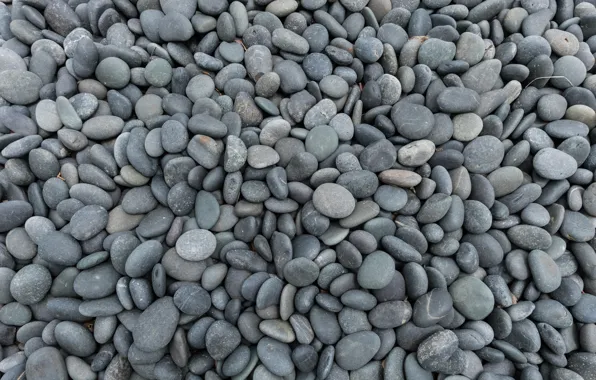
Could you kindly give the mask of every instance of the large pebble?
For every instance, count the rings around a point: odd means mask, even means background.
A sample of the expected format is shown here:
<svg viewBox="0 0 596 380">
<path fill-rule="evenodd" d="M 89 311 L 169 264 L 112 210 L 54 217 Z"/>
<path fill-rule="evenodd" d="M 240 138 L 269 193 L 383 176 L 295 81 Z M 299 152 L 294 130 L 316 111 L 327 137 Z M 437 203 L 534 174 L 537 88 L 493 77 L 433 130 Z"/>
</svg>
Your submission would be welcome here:
<svg viewBox="0 0 596 380">
<path fill-rule="evenodd" d="M 482 320 L 491 313 L 494 305 L 494 298 L 492 293 L 488 287 L 480 280 L 475 277 L 469 276 L 465 276 L 450 284 L 449 291 L 453 299 L 453 305 L 462 315 L 472 320 Z"/>
</svg>

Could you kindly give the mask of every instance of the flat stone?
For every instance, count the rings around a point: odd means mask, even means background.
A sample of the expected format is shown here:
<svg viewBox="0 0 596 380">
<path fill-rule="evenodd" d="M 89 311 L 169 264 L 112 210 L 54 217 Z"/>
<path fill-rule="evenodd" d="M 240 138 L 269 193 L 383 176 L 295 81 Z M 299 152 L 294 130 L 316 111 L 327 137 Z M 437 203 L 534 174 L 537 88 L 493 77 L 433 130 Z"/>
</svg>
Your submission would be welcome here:
<svg viewBox="0 0 596 380">
<path fill-rule="evenodd" d="M 176 243 L 176 251 L 183 259 L 191 261 L 200 261 L 208 258 L 215 252 L 216 244 L 216 238 L 210 231 L 201 229 L 196 229 L 183 233 L 178 239 Z"/>
<path fill-rule="evenodd" d="M 492 293 L 488 287 L 480 280 L 471 276 L 465 276 L 452 283 L 449 288 L 449 292 L 453 299 L 453 305 L 459 312 L 467 318 L 473 320 L 482 320 L 492 312 L 494 305 L 494 298 Z"/>
<path fill-rule="evenodd" d="M 34 102 L 39 99 L 39 92 L 43 85 L 41 79 L 35 74 L 31 72 L 20 70 L 5 70 L 0 73 L 0 96 L 10 103 L 17 105 L 26 105 Z"/>
<path fill-rule="evenodd" d="M 313 202 L 316 209 L 323 214 L 331 218 L 344 218 L 350 215 L 354 210 L 356 202 L 351 193 L 342 186 L 335 184 L 328 183 L 320 186 L 316 189 L 313 195 Z"/>
</svg>

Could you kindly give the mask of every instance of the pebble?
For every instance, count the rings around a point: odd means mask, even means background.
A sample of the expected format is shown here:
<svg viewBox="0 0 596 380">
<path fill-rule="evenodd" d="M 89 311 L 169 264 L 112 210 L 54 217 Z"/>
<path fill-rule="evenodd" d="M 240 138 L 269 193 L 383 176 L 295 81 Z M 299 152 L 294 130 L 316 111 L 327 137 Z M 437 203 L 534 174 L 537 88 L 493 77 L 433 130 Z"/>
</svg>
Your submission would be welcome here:
<svg viewBox="0 0 596 380">
<path fill-rule="evenodd" d="M 0 74 L 0 96 L 7 101 L 16 105 L 26 105 L 34 102 L 39 99 L 39 92 L 43 84 L 40 78 L 35 74 L 31 72 L 20 70 L 3 70 Z"/>
<path fill-rule="evenodd" d="M 574 174 L 577 169 L 577 162 L 570 156 L 564 152 L 551 148 L 546 147 L 537 152 L 533 160 L 534 168 L 538 174 L 547 179 L 555 180 L 559 180 L 567 178 Z"/>
<path fill-rule="evenodd" d="M 343 187 L 335 184 L 327 183 L 318 187 L 313 194 L 313 203 L 317 211 L 326 216 L 338 219 L 344 218 L 350 215 L 354 210 L 356 203 L 356 201 L 350 192 Z"/>
<path fill-rule="evenodd" d="M 46 131 L 51 132 L 57 132 L 62 126 L 62 122 L 57 112 L 56 103 L 48 99 L 44 99 L 38 103 L 35 113 L 36 121 L 40 128 Z"/>
<path fill-rule="evenodd" d="M 124 60 L 116 57 L 109 57 L 99 62 L 96 68 L 95 74 L 100 82 L 108 88 L 120 89 L 124 87 L 129 83 L 131 76 L 130 68 Z"/>
<path fill-rule="evenodd" d="M 386 253 L 381 251 L 378 251 L 366 256 L 359 269 L 357 279 L 359 285 L 366 289 L 381 289 L 389 285 L 394 275 L 394 265 L 393 258 Z"/>
<path fill-rule="evenodd" d="M 146 352 L 156 351 L 167 346 L 175 332 L 179 317 L 179 312 L 174 303 L 172 297 L 163 297 L 154 302 L 138 316 L 138 319 L 132 332 L 135 346 Z M 160 328 L 155 330 L 154 326 L 159 322 Z"/>
<path fill-rule="evenodd" d="M 13 298 L 22 305 L 29 305 L 37 303 L 43 299 L 49 290 L 52 282 L 51 275 L 47 269 L 37 264 L 30 264 L 15 273 L 10 282 L 10 293 Z"/>
<path fill-rule="evenodd" d="M 447 113 L 463 113 L 476 111 L 480 104 L 480 98 L 477 92 L 473 90 L 461 87 L 449 87 L 440 93 L 437 99 L 437 103 L 440 110 Z"/>
<path fill-rule="evenodd" d="M 409 139 L 421 139 L 428 136 L 435 124 L 435 120 L 431 111 L 424 106 L 416 104 L 398 103 L 391 109 L 391 118 L 396 127 L 397 132 Z"/>
<path fill-rule="evenodd" d="M 498 168 L 499 165 L 504 157 L 504 149 L 498 140 L 498 139 L 492 136 L 478 136 L 471 141 L 463 150 L 464 160 L 464 166 L 472 173 L 486 174 Z"/>
<path fill-rule="evenodd" d="M 215 251 L 216 245 L 216 240 L 214 235 L 207 230 L 196 229 L 198 230 L 192 230 L 185 233 L 180 236 L 176 243 L 176 251 L 183 259 L 191 261 L 200 261 L 206 259 Z"/>
<path fill-rule="evenodd" d="M 379 349 L 381 344 L 379 336 L 372 332 L 368 331 L 363 331 L 348 335 L 340 340 L 336 346 L 335 360 L 340 367 L 346 370 L 353 370 L 361 368 L 372 359 Z"/>
<path fill-rule="evenodd" d="M 291 358 L 291 351 L 289 346 L 272 338 L 264 337 L 259 342 L 257 346 L 257 353 L 259 358 L 268 370 L 275 375 L 280 376 L 286 376 L 292 373 L 294 367 Z"/>
<path fill-rule="evenodd" d="M 418 62 L 427 66 L 432 69 L 438 68 L 442 63 L 452 61 L 456 54 L 456 47 L 454 43 L 435 38 L 430 38 L 420 45 L 418 52 Z"/>
<path fill-rule="evenodd" d="M 27 361 L 25 369 L 26 376 L 31 379 L 40 380 L 47 379 L 47 374 L 51 373 L 58 379 L 67 379 L 68 377 L 67 368 L 63 358 L 59 350 L 54 347 L 46 346 L 48 347 L 43 347 L 33 352 Z"/>
<path fill-rule="evenodd" d="M 3 377 L 37 379 L 183 379 L 382 379 L 594 379 L 594 272 L 595 161 L 591 147 L 596 121 L 592 53 L 596 31 L 592 4 L 563 1 L 551 7 L 546 0 L 503 1 L 387 0 L 260 0 L 250 1 L 180 0 L 51 1 L 27 0 L 0 6 L 0 189 L 0 335 Z"/>
<path fill-rule="evenodd" d="M 537 288 L 545 293 L 549 293 L 557 289 L 561 284 L 561 275 L 558 267 L 553 259 L 548 254 L 543 251 L 537 250 L 532 250 L 528 256 L 528 264 L 532 277 Z"/>
<path fill-rule="evenodd" d="M 465 276 L 452 283 L 449 288 L 449 292 L 453 299 L 453 306 L 465 317 L 474 320 L 481 320 L 487 317 L 492 311 L 494 304 L 494 298 L 492 293 L 488 287 L 480 280 L 471 276 Z"/>
</svg>

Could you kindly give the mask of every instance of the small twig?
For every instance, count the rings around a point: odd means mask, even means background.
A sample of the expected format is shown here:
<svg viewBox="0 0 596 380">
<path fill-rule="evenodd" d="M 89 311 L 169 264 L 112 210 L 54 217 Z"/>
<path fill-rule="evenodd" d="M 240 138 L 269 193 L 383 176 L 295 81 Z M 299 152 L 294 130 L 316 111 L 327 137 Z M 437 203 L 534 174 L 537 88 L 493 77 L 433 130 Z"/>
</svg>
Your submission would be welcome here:
<svg viewBox="0 0 596 380">
<path fill-rule="evenodd" d="M 243 48 L 245 52 L 247 49 L 247 48 L 244 44 L 242 40 L 243 39 L 236 39 L 235 42 L 239 43 Z"/>
<path fill-rule="evenodd" d="M 575 87 L 573 84 L 567 77 L 563 76 L 546 76 L 542 77 L 539 77 L 535 78 L 527 84 L 524 88 L 524 89 L 528 87 L 534 82 L 541 79 L 563 79 L 567 80 L 571 87 Z"/>
</svg>

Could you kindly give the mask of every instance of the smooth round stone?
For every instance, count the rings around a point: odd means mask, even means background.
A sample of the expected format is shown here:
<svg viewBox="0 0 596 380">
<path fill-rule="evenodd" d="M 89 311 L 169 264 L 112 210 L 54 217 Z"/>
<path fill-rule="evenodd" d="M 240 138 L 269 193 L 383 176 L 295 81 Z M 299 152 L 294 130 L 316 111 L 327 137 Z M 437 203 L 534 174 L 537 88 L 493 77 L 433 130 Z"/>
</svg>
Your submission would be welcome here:
<svg viewBox="0 0 596 380">
<path fill-rule="evenodd" d="M 457 349 L 459 341 L 456 334 L 450 330 L 443 330 L 433 334 L 424 340 L 417 349 L 417 357 L 418 361 L 423 368 L 430 371 L 437 371 L 444 363 L 444 362 L 450 359 Z"/>
<path fill-rule="evenodd" d="M 553 78 L 549 81 L 552 85 L 560 89 L 565 89 L 571 87 L 578 86 L 583 82 L 586 77 L 586 68 L 582 61 L 574 56 L 569 55 L 558 58 L 554 63 L 554 70 L 553 75 L 561 78 Z"/>
<path fill-rule="evenodd" d="M 546 226 L 550 221 L 550 214 L 546 208 L 536 203 L 531 203 L 522 211 L 521 215 L 522 221 L 526 222 L 526 223 L 541 227 Z"/>
<path fill-rule="evenodd" d="M 329 96 L 333 98 L 340 98 L 348 94 L 349 89 L 348 84 L 344 79 L 336 75 L 327 75 L 320 81 L 319 86 L 321 91 Z"/>
<path fill-rule="evenodd" d="M 571 241 L 580 242 L 589 241 L 594 238 L 595 231 L 592 222 L 582 213 L 567 210 L 560 228 L 561 235 Z"/>
<path fill-rule="evenodd" d="M 328 157 L 337 149 L 339 141 L 337 134 L 333 128 L 325 125 L 317 126 L 310 130 L 307 135 L 305 141 L 305 145 L 306 151 L 314 155 L 318 161 L 322 161 Z"/>
<path fill-rule="evenodd" d="M 291 53 L 300 55 L 307 54 L 309 49 L 309 45 L 307 40 L 301 36 L 288 29 L 280 28 L 276 28 L 272 33 L 272 41 L 273 45 L 284 51 Z"/>
<path fill-rule="evenodd" d="M 86 328 L 78 323 L 68 321 L 64 321 L 55 326 L 54 333 L 55 337 L 60 347 L 69 353 L 76 356 L 85 357 L 94 353 L 96 348 L 96 343 L 90 331 Z"/>
<path fill-rule="evenodd" d="M 435 152 L 435 145 L 432 141 L 428 140 L 419 140 L 410 143 L 404 146 L 398 150 L 398 159 L 399 163 L 405 166 L 413 167 L 417 167 L 422 165 L 428 161 L 432 157 Z"/>
<path fill-rule="evenodd" d="M 190 80 L 187 85 L 185 93 L 192 102 L 196 102 L 198 99 L 203 98 L 210 97 L 215 89 L 215 84 L 212 78 L 206 75 L 197 75 Z"/>
<path fill-rule="evenodd" d="M 62 122 L 58 114 L 56 104 L 54 101 L 47 99 L 42 99 L 37 105 L 35 111 L 35 115 L 36 121 L 40 128 L 48 132 L 55 132 L 59 130 L 62 126 Z"/>
<path fill-rule="evenodd" d="M 561 284 L 561 276 L 559 268 L 553 259 L 546 252 L 539 250 L 532 250 L 528 256 L 528 265 L 535 285 L 537 289 L 545 293 L 549 293 L 557 289 Z"/>
<path fill-rule="evenodd" d="M 533 163 L 534 170 L 541 176 L 547 179 L 555 180 L 559 180 L 567 178 L 574 174 L 577 169 L 577 163 L 573 157 L 562 151 L 552 148 L 543 148 L 534 156 Z"/>
<path fill-rule="evenodd" d="M 333 70 L 333 65 L 331 61 L 328 56 L 321 53 L 311 53 L 306 56 L 303 61 L 302 66 L 306 75 L 311 79 L 316 81 L 320 81 L 331 74 Z"/>
<path fill-rule="evenodd" d="M 474 200 L 469 200 L 464 202 L 464 228 L 469 232 L 479 234 L 486 232 L 490 229 L 492 222 L 492 215 L 489 210 L 482 202 Z"/>
<path fill-rule="evenodd" d="M 130 69 L 127 63 L 121 59 L 116 57 L 108 57 L 101 61 L 100 61 L 95 70 L 95 74 L 98 80 L 104 85 L 109 88 L 120 89 L 128 85 L 131 75 Z"/>
<path fill-rule="evenodd" d="M 575 319 L 582 323 L 595 323 L 596 319 L 593 313 L 596 307 L 596 297 L 590 294 L 583 293 L 579 300 L 571 309 L 571 313 Z"/>
<path fill-rule="evenodd" d="M 31 264 L 24 267 L 15 274 L 10 282 L 10 293 L 16 301 L 23 305 L 31 305 L 40 301 L 45 297 L 51 286 L 52 280 L 50 273 L 46 268 L 38 264 Z"/>
<path fill-rule="evenodd" d="M 264 337 L 259 342 L 257 346 L 257 353 L 260 360 L 271 373 L 278 376 L 288 376 L 294 369 L 294 365 L 291 358 L 291 348 L 286 344 L 269 337 Z"/>
<path fill-rule="evenodd" d="M 280 78 L 280 87 L 282 91 L 288 94 L 292 94 L 301 91 L 306 87 L 307 79 L 305 73 L 298 63 L 289 60 L 285 60 L 276 64 L 273 71 L 276 72 Z"/>
<path fill-rule="evenodd" d="M 358 158 L 363 169 L 377 173 L 391 168 L 397 158 L 397 152 L 393 144 L 389 141 L 385 139 L 382 139 L 366 147 L 360 154 Z"/>
<path fill-rule="evenodd" d="M 399 134 L 411 140 L 419 140 L 429 135 L 435 124 L 435 120 L 431 111 L 425 106 L 409 103 L 401 102 L 392 107 L 391 114 L 391 118 Z"/>
<path fill-rule="evenodd" d="M 494 306 L 494 297 L 491 291 L 482 281 L 475 277 L 469 276 L 465 276 L 452 283 L 449 287 L 449 292 L 452 297 L 454 307 L 465 317 L 472 320 L 481 320 L 488 316 L 492 311 Z"/>
<path fill-rule="evenodd" d="M 48 262 L 59 265 L 68 266 L 74 265 L 82 258 L 82 249 L 78 242 L 70 235 L 57 231 L 51 231 L 44 235 L 43 239 L 39 242 L 37 250 L 40 258 Z"/>
<path fill-rule="evenodd" d="M 260 145 L 254 145 L 249 147 L 247 153 L 247 161 L 250 166 L 256 169 L 262 169 L 275 164 L 279 161 L 280 157 L 278 153 L 272 148 L 268 146 Z"/>
<path fill-rule="evenodd" d="M 483 128 L 483 122 L 481 118 L 477 115 L 473 113 L 463 113 L 456 115 L 453 119 L 453 138 L 457 140 L 465 142 L 470 141 L 477 137 L 481 132 Z"/>
<path fill-rule="evenodd" d="M 596 125 L 596 112 L 589 107 L 585 105 L 581 104 L 576 104 L 567 108 L 565 115 L 566 119 L 582 122 L 592 128 Z"/>
<path fill-rule="evenodd" d="M 354 47 L 355 52 L 357 57 L 364 63 L 373 63 L 379 60 L 383 53 L 383 43 L 379 39 L 372 37 L 359 37 L 356 41 Z"/>
<path fill-rule="evenodd" d="M 377 251 L 366 256 L 358 270 L 357 279 L 359 285 L 366 289 L 381 289 L 388 285 L 392 281 L 395 270 L 395 264 L 393 258 L 388 254 L 381 251 Z"/>
<path fill-rule="evenodd" d="M 4 268 L 0 268 L 0 282 L 2 286 L 0 294 L 0 301 L 4 304 L 8 304 L 14 300 L 10 292 L 10 283 L 15 274 L 15 273 L 12 269 L 3 267 Z"/>
<path fill-rule="evenodd" d="M 34 102 L 39 99 L 39 92 L 43 85 L 42 80 L 35 74 L 29 71 L 17 70 L 5 70 L 0 72 L 0 97 L 15 105 L 26 105 Z"/>
<path fill-rule="evenodd" d="M 381 345 L 381 341 L 378 335 L 370 331 L 360 331 L 346 336 L 339 341 L 335 347 L 335 362 L 342 368 L 349 371 L 358 369 L 364 366 L 372 359 L 379 349 Z"/>
<path fill-rule="evenodd" d="M 574 34 L 562 30 L 556 29 L 550 29 L 545 32 L 543 36 L 549 43 L 551 47 L 553 52 L 560 56 L 575 55 L 579 50 L 579 42 L 577 38 Z"/>
<path fill-rule="evenodd" d="M 315 282 L 319 275 L 319 268 L 316 263 L 304 257 L 300 257 L 289 261 L 283 268 L 284 277 L 287 282 L 297 287 L 305 287 Z"/>
<path fill-rule="evenodd" d="M 242 62 L 244 55 L 244 51 L 241 45 L 237 43 L 222 42 L 219 47 L 219 53 L 226 61 L 236 63 Z"/>
<path fill-rule="evenodd" d="M 256 357 L 247 346 L 241 345 L 229 355 L 224 362 L 222 366 L 222 373 L 226 376 L 234 376 L 242 374 L 244 370 L 245 371 L 252 368 L 250 363 L 252 362 L 256 364 Z"/>
<path fill-rule="evenodd" d="M 511 242 L 521 248 L 530 250 L 535 249 L 539 249 L 544 250 L 549 248 L 552 242 L 551 234 L 539 227 L 527 225 L 517 225 L 510 228 L 507 232 L 508 237 Z"/>
<path fill-rule="evenodd" d="M 81 132 L 87 137 L 94 140 L 105 140 L 117 136 L 124 129 L 124 121 L 120 117 L 109 115 L 103 115 L 94 117 L 86 121 L 85 122 L 82 127 Z"/>
<path fill-rule="evenodd" d="M 159 20 L 158 28 L 159 30 L 159 36 L 163 41 L 170 42 L 187 41 L 193 36 L 194 32 L 193 27 L 190 21 L 186 16 L 176 12 L 172 12 L 167 14 Z"/>
<path fill-rule="evenodd" d="M 460 113 L 473 112 L 480 106 L 480 96 L 473 90 L 460 87 L 448 87 L 440 93 L 436 100 L 440 111 L 448 113 Z"/>
<path fill-rule="evenodd" d="M 148 94 L 143 96 L 136 102 L 135 107 L 135 112 L 138 118 L 144 122 L 149 122 L 149 120 L 155 117 L 159 116 L 163 114 L 162 98 L 157 95 L 153 94 Z"/>
<path fill-rule="evenodd" d="M 104 263 L 90 268 L 79 273 L 75 279 L 73 285 L 73 289 L 77 294 L 87 299 L 97 299 L 108 296 L 114 293 L 118 279 L 120 278 L 120 274 L 108 263 Z"/>
<path fill-rule="evenodd" d="M 566 368 L 575 372 L 581 376 L 586 380 L 595 380 L 594 371 L 596 369 L 596 354 L 592 353 L 584 352 L 576 352 L 571 354 L 568 360 L 568 364 Z"/>
<path fill-rule="evenodd" d="M 471 67 L 466 73 L 461 76 L 461 79 L 465 87 L 473 90 L 481 94 L 485 93 L 492 89 L 499 76 L 502 65 L 500 61 L 495 59 L 488 59 L 490 60 L 485 60 L 476 65 Z M 482 79 L 477 76 L 481 73 L 483 73 Z"/>
<path fill-rule="evenodd" d="M 172 120 L 168 120 L 163 125 L 161 129 L 161 144 L 163 148 L 166 152 L 173 153 L 178 153 L 183 151 L 186 147 L 188 143 L 189 138 L 187 129 L 182 123 Z"/>
<path fill-rule="evenodd" d="M 306 129 L 311 129 L 318 125 L 327 125 L 336 114 L 337 112 L 337 108 L 334 102 L 330 99 L 323 99 L 307 111 L 304 117 L 304 125 Z"/>
<path fill-rule="evenodd" d="M 412 321 L 418 326 L 423 328 L 432 326 L 434 325 L 448 314 L 453 309 L 453 302 L 450 294 L 444 289 L 437 288 L 432 290 L 428 293 L 418 298 L 415 303 L 413 308 Z"/>
<path fill-rule="evenodd" d="M 156 351 L 168 345 L 174 335 L 179 318 L 179 313 L 171 297 L 164 297 L 157 300 L 141 313 L 132 332 L 135 345 L 146 352 Z M 154 328 L 159 323 L 160 329 Z"/>
<path fill-rule="evenodd" d="M 27 71 L 27 65 L 20 55 L 12 50 L 5 48 L 0 47 L 0 72 L 10 70 Z"/>
<path fill-rule="evenodd" d="M 433 70 L 437 68 L 441 63 L 452 61 L 456 54 L 456 47 L 454 43 L 435 38 L 428 38 L 420 47 L 418 51 L 418 62 L 427 66 Z"/>
<path fill-rule="evenodd" d="M 477 137 L 467 144 L 463 151 L 464 159 L 464 165 L 468 171 L 472 173 L 485 174 L 489 173 L 498 168 L 504 157 L 504 147 L 501 141 L 497 138 L 493 136 L 480 136 Z"/>
<path fill-rule="evenodd" d="M 309 315 L 309 319 L 316 336 L 318 340 L 325 344 L 335 344 L 341 337 L 342 331 L 335 314 L 325 310 L 316 305 L 313 307 L 311 302 L 311 307 Z M 313 303 L 314 303 L 314 299 L 318 291 L 316 288 L 311 289 L 311 293 Z M 300 292 L 298 292 L 296 298 L 298 301 Z M 301 303 L 296 302 L 297 306 Z M 297 307 L 298 310 L 302 309 Z M 316 292 L 312 292 L 313 289 Z"/>
<path fill-rule="evenodd" d="M 172 68 L 168 62 L 164 59 L 160 58 L 156 58 L 147 64 L 145 68 L 144 73 L 145 78 L 150 85 L 157 87 L 163 87 L 170 83 L 172 76 Z"/>
<path fill-rule="evenodd" d="M 447 214 L 452 203 L 452 198 L 442 193 L 437 193 L 428 198 L 425 202 L 420 209 L 416 218 L 418 221 L 425 224 L 438 222 L 441 219 Z"/>
<path fill-rule="evenodd" d="M 204 260 L 211 256 L 215 252 L 217 243 L 215 236 L 210 231 L 202 229 L 196 229 L 183 233 L 178 239 L 176 243 L 176 251 L 183 259 L 191 261 L 199 261 Z"/>
<path fill-rule="evenodd" d="M 407 192 L 403 189 L 394 186 L 382 185 L 377 190 L 374 195 L 374 201 L 384 210 L 392 212 L 395 212 L 403 208 L 406 204 L 408 199 Z"/>
<path fill-rule="evenodd" d="M 82 359 L 78 357 L 74 356 L 68 356 L 65 360 L 67 370 L 69 374 L 72 378 L 81 379 L 94 379 L 95 375 L 91 368 L 91 366 Z"/>
<path fill-rule="evenodd" d="M 290 124 L 284 120 L 277 119 L 269 122 L 262 128 L 259 137 L 261 144 L 269 146 L 274 146 L 276 142 L 283 138 L 288 136 L 290 132 L 291 128 Z"/>
<path fill-rule="evenodd" d="M 56 348 L 47 346 L 48 347 L 42 347 L 31 354 L 26 362 L 25 373 L 28 379 L 37 380 L 48 380 L 48 374 L 52 374 L 52 377 L 59 379 L 68 379 L 69 377 L 64 359 L 60 351 Z"/>
<path fill-rule="evenodd" d="M 173 299 L 175 305 L 181 312 L 186 314 L 200 316 L 206 313 L 211 306 L 211 295 L 203 288 L 197 285 L 187 285 L 179 288 L 175 293 Z"/>
<path fill-rule="evenodd" d="M 356 201 L 351 193 L 345 187 L 331 183 L 327 183 L 318 187 L 313 194 L 313 203 L 317 211 L 328 217 L 340 219 L 349 216 L 354 210 L 356 205 Z"/>
<path fill-rule="evenodd" d="M 471 67 L 481 61 L 484 55 L 485 49 L 484 42 L 481 37 L 476 34 L 468 32 L 461 33 L 461 35 L 457 43 L 457 50 L 455 56 L 456 59 L 468 63 Z"/>
<path fill-rule="evenodd" d="M 291 343 L 296 340 L 296 336 L 293 330 L 292 325 L 288 322 L 280 320 L 263 320 L 259 325 L 259 330 L 266 335 L 284 343 Z"/>
<path fill-rule="evenodd" d="M 399 80 L 395 77 L 391 75 L 387 74 L 383 74 L 377 81 L 380 90 L 381 96 L 381 105 L 394 105 L 399 99 L 401 95 L 402 91 L 402 86 Z"/>
<path fill-rule="evenodd" d="M 28 202 L 16 200 L 8 201 L 0 203 L 0 232 L 6 232 L 22 225 L 27 221 L 27 219 L 33 215 L 33 207 Z"/>
<path fill-rule="evenodd" d="M 406 170 L 396 169 L 391 169 L 383 171 L 379 174 L 379 178 L 383 183 L 400 187 L 407 188 L 416 186 L 420 183 L 422 179 L 420 175 L 414 172 Z"/>
<path fill-rule="evenodd" d="M 207 350 L 212 358 L 216 360 L 222 360 L 234 351 L 240 343 L 241 336 L 237 328 L 232 325 L 229 322 L 223 321 L 216 321 L 210 325 L 206 333 L 205 342 Z"/>
<path fill-rule="evenodd" d="M 275 94 L 279 88 L 280 84 L 280 78 L 278 74 L 274 72 L 268 72 L 263 75 L 255 84 L 255 91 L 257 95 L 268 98 Z"/>
<path fill-rule="evenodd" d="M 197 8 L 197 2 L 188 0 L 179 1 L 173 0 L 161 0 L 159 1 L 162 11 L 166 14 L 176 12 L 181 14 L 190 19 L 194 15 Z"/>
<path fill-rule="evenodd" d="M 493 187 L 495 195 L 495 197 L 500 197 L 511 193 L 521 186 L 524 178 L 523 173 L 520 169 L 514 166 L 504 166 L 490 173 L 487 178 Z"/>
<path fill-rule="evenodd" d="M 96 205 L 89 205 L 91 206 L 86 206 L 77 211 L 72 217 L 70 223 L 71 229 L 70 234 L 76 239 L 80 241 L 87 240 L 95 236 L 99 233 L 106 227 L 108 220 L 108 213 L 104 207 Z"/>
<path fill-rule="evenodd" d="M 587 136 L 589 128 L 583 123 L 577 121 L 571 120 L 557 120 L 547 124 L 544 129 L 547 134 L 553 138 L 560 139 L 564 139 L 575 136 Z"/>
</svg>

